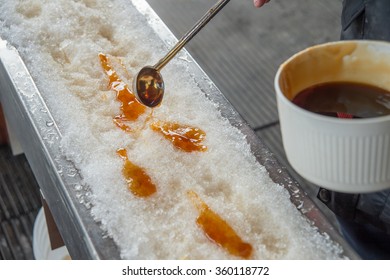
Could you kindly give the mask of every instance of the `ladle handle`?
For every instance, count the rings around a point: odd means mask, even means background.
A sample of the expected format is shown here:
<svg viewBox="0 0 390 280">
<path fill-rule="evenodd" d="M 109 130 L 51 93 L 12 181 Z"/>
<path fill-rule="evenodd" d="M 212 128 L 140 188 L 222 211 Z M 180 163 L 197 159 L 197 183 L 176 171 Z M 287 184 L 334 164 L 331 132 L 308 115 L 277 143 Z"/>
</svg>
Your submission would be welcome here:
<svg viewBox="0 0 390 280">
<path fill-rule="evenodd" d="M 185 44 L 191 40 L 209 21 L 231 0 L 219 0 L 193 27 L 179 40 L 170 52 L 165 55 L 161 60 L 154 65 L 154 67 L 158 72 L 183 48 Z"/>
</svg>

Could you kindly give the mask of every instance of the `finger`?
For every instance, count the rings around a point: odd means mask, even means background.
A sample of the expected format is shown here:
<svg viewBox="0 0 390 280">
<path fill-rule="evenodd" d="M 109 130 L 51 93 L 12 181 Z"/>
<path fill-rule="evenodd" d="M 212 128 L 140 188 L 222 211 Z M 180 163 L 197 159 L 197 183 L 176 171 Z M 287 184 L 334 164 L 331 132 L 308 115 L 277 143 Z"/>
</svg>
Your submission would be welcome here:
<svg viewBox="0 0 390 280">
<path fill-rule="evenodd" d="M 271 0 L 254 0 L 254 4 L 256 8 L 257 7 L 258 8 L 263 6 L 264 4 L 269 2 Z"/>
</svg>

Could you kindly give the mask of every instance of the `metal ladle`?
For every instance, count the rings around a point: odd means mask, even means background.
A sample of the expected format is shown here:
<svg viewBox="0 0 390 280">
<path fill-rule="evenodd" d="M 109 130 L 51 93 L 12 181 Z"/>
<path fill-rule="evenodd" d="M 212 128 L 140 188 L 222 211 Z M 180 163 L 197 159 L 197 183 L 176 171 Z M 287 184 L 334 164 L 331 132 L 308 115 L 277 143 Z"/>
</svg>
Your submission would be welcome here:
<svg viewBox="0 0 390 280">
<path fill-rule="evenodd" d="M 220 0 L 188 31 L 164 57 L 153 66 L 145 66 L 139 71 L 133 82 L 133 88 L 135 95 L 139 102 L 149 107 L 154 107 L 159 105 L 163 99 L 165 87 L 163 78 L 160 71 L 185 45 L 188 42 L 207 24 L 230 0 Z"/>
</svg>

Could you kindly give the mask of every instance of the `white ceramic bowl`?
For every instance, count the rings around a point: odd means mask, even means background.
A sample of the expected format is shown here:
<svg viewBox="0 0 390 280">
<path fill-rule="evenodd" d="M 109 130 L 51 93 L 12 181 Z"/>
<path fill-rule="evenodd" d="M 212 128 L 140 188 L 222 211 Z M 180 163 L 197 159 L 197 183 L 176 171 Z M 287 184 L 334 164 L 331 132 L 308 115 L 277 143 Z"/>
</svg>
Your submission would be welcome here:
<svg viewBox="0 0 390 280">
<path fill-rule="evenodd" d="M 64 246 L 53 250 L 52 251 L 49 236 L 43 207 L 39 211 L 34 224 L 33 233 L 33 250 L 34 256 L 36 260 L 65 260 L 70 258 L 67 248 Z"/>
<path fill-rule="evenodd" d="M 311 47 L 293 56 L 281 65 L 276 74 L 275 83 L 279 116 L 284 148 L 288 159 L 293 168 L 304 178 L 315 184 L 332 190 L 349 193 L 364 193 L 382 190 L 390 187 L 390 116 L 362 119 L 342 119 L 316 114 L 301 108 L 291 102 L 294 97 L 305 88 L 322 83 L 334 81 L 344 81 L 357 82 L 374 85 L 390 91 L 390 43 L 375 41 L 339 41 Z"/>
</svg>

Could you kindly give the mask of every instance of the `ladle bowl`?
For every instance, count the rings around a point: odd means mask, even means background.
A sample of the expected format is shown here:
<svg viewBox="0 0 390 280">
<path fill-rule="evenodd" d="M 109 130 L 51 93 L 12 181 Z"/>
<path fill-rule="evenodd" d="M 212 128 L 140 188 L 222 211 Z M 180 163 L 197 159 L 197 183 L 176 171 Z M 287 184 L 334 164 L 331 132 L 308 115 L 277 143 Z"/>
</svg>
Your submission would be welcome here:
<svg viewBox="0 0 390 280">
<path fill-rule="evenodd" d="M 151 107 L 156 107 L 161 103 L 164 95 L 165 89 L 164 81 L 160 72 L 160 71 L 183 47 L 188 42 L 212 19 L 212 18 L 231 0 L 219 0 L 212 8 L 208 10 L 206 14 L 184 35 L 176 44 L 156 65 L 143 67 L 136 76 L 133 82 L 133 90 L 137 100 L 146 106 Z"/>
<path fill-rule="evenodd" d="M 162 101 L 164 94 L 165 88 L 164 81 L 161 74 L 158 70 L 151 66 L 144 66 L 139 72 L 134 80 L 134 84 L 133 86 L 136 97 L 141 103 L 149 107 L 155 107 L 159 105 Z"/>
</svg>

